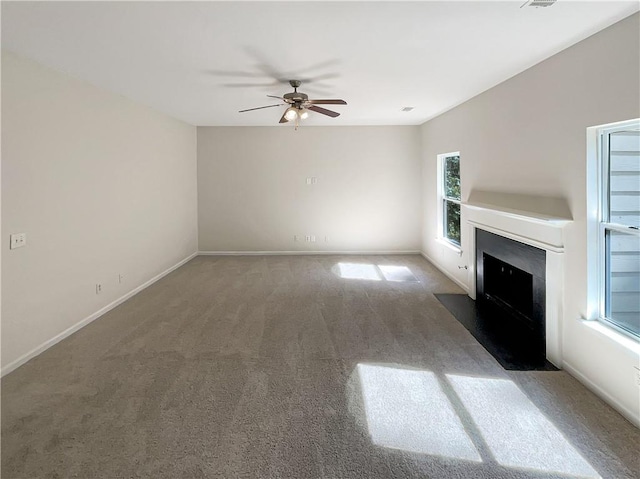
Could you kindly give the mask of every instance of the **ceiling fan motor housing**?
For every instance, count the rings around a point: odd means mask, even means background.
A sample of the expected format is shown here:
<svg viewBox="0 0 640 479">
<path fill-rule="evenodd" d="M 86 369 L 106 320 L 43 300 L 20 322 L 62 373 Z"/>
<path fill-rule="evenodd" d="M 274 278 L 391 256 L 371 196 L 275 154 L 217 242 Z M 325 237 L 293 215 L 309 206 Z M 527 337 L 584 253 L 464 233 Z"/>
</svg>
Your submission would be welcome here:
<svg viewBox="0 0 640 479">
<path fill-rule="evenodd" d="M 283 96 L 284 99 L 294 103 L 300 103 L 308 101 L 308 95 L 303 93 L 298 92 L 296 91 L 297 92 L 288 93 Z"/>
</svg>

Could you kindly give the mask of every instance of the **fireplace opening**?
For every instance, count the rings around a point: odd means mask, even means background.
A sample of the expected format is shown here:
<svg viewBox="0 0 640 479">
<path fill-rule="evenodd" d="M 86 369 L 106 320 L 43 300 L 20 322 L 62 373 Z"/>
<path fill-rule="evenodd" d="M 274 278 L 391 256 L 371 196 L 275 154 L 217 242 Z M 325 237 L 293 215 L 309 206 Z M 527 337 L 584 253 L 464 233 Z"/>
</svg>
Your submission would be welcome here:
<svg viewBox="0 0 640 479">
<path fill-rule="evenodd" d="M 484 299 L 501 309 L 509 315 L 530 327 L 535 329 L 533 292 L 533 275 L 484 252 L 482 257 L 484 274 Z"/>
</svg>

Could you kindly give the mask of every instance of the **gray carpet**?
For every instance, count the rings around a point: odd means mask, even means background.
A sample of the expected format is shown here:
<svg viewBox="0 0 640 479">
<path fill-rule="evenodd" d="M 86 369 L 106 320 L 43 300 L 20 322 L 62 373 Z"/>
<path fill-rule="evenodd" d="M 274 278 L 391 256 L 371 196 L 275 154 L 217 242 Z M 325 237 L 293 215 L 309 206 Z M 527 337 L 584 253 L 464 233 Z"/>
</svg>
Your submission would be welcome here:
<svg viewBox="0 0 640 479">
<path fill-rule="evenodd" d="M 14 478 L 448 478 L 639 478 L 640 431 L 563 371 L 505 372 L 432 294 L 462 292 L 420 256 L 358 257 L 323 256 L 277 257 L 199 257 L 2 379 L 2 478 Z"/>
</svg>

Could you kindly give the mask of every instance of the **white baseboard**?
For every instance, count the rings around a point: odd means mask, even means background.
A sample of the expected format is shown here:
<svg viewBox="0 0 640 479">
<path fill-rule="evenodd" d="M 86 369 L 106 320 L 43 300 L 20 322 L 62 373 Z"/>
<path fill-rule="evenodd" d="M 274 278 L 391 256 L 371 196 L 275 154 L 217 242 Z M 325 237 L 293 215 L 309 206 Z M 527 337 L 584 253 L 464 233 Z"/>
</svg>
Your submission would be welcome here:
<svg viewBox="0 0 640 479">
<path fill-rule="evenodd" d="M 443 268 L 434 260 L 428 256 L 425 252 L 421 251 L 420 255 L 428 261 L 434 266 L 441 272 L 460 287 L 468 294 L 469 290 L 468 286 L 460 281 L 460 280 L 456 278 Z"/>
<path fill-rule="evenodd" d="M 615 409 L 628 420 L 637 427 L 640 428 L 640 416 L 628 409 L 615 398 L 605 391 L 591 380 L 577 368 L 565 360 L 563 362 L 563 369 L 565 370 L 571 375 Z"/>
<path fill-rule="evenodd" d="M 117 299 L 54 337 L 48 340 L 12 362 L 2 367 L 0 375 L 4 376 L 59 342 L 106 313 L 110 311 L 133 296 L 151 285 L 197 256 L 197 253 L 193 253 L 184 259 Z"/>
<path fill-rule="evenodd" d="M 197 255 L 209 256 L 242 256 L 265 255 L 413 255 L 420 254 L 420 252 L 416 250 L 403 250 L 381 251 L 328 251 L 324 250 L 320 251 L 301 251 L 296 251 L 199 251 Z"/>
</svg>

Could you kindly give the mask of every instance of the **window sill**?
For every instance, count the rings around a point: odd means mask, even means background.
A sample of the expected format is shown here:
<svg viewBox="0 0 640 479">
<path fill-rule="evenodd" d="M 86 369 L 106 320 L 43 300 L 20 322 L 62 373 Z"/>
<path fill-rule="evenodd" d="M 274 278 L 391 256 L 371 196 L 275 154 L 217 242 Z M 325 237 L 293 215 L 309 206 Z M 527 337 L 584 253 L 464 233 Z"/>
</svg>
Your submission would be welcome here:
<svg viewBox="0 0 640 479">
<path fill-rule="evenodd" d="M 438 237 L 435 241 L 442 245 L 455 252 L 460 256 L 462 255 L 462 249 L 448 240 Z"/>
<path fill-rule="evenodd" d="M 628 333 L 619 330 L 613 326 L 602 320 L 596 319 L 590 319 L 578 318 L 578 321 L 587 327 L 603 335 L 628 350 L 636 354 L 640 354 L 640 342 L 635 337 Z"/>
</svg>

